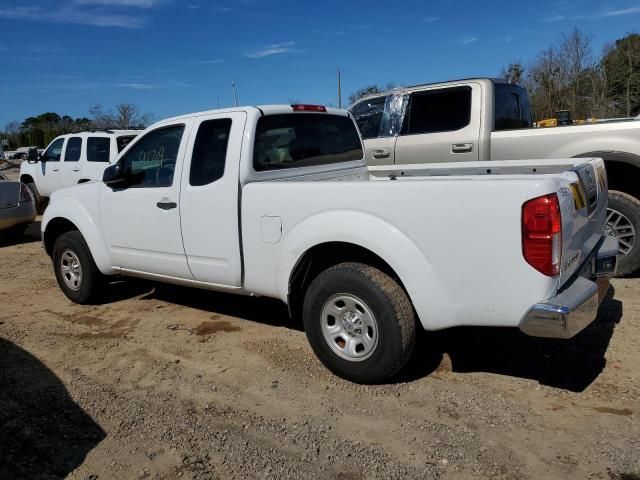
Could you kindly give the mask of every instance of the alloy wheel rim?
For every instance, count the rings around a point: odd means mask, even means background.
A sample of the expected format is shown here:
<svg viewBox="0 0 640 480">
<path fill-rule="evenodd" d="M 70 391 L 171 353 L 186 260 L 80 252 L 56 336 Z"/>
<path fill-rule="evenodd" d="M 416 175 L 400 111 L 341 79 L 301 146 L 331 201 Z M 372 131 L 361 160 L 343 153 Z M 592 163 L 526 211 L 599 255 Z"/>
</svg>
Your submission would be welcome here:
<svg viewBox="0 0 640 480">
<path fill-rule="evenodd" d="M 635 244 L 636 233 L 633 225 L 629 219 L 619 211 L 609 208 L 607 211 L 607 216 L 604 230 L 605 234 L 618 238 L 619 244 L 619 253 L 623 256 L 628 254 L 633 248 Z"/>
<path fill-rule="evenodd" d="M 374 353 L 378 343 L 379 331 L 377 321 L 371 309 L 363 300 L 352 294 L 340 293 L 333 296 L 326 301 L 321 310 L 321 329 L 325 340 L 333 352 L 340 357 L 349 361 L 364 361 Z"/>
</svg>

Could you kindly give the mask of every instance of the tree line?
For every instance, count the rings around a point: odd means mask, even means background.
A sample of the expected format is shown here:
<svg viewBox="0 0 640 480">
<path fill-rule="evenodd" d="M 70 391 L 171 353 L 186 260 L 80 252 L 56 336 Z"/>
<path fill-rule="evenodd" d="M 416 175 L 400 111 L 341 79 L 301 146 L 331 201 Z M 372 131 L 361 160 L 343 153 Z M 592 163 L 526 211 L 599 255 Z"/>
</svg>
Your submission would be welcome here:
<svg viewBox="0 0 640 480">
<path fill-rule="evenodd" d="M 56 137 L 63 134 L 89 130 L 106 129 L 116 129 L 143 128 L 149 125 L 153 120 L 153 115 L 146 113 L 142 113 L 136 105 L 125 103 L 117 105 L 113 110 L 107 110 L 98 104 L 89 109 L 89 117 L 73 118 L 67 115 L 61 116 L 57 113 L 49 112 L 27 118 L 22 122 L 13 121 L 8 123 L 2 133 L 2 138 L 8 140 L 8 151 L 25 146 L 34 146 L 43 147 L 47 145 Z"/>
<path fill-rule="evenodd" d="M 536 120 L 555 117 L 556 112 L 569 109 L 575 119 L 623 117 L 637 116 L 640 112 L 640 35 L 632 33 L 605 46 L 600 55 L 594 55 L 591 37 L 575 28 L 571 33 L 562 35 L 559 41 L 544 50 L 527 66 L 518 61 L 511 63 L 502 70 L 501 76 L 510 82 L 522 85 L 528 90 Z"/>
</svg>

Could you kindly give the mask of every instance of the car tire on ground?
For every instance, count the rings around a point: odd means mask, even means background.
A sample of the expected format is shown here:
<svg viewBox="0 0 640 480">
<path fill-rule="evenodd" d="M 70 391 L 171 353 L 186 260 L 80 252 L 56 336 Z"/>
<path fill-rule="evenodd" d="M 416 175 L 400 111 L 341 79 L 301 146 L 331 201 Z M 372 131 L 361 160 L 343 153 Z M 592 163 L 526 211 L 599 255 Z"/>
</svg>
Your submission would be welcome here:
<svg viewBox="0 0 640 480">
<path fill-rule="evenodd" d="M 608 200 L 607 224 L 605 227 L 605 233 L 612 236 L 616 236 L 620 243 L 620 254 L 624 255 L 618 257 L 617 276 L 621 276 L 628 275 L 637 271 L 640 269 L 640 239 L 637 237 L 640 232 L 640 200 L 626 193 L 618 191 L 610 190 Z"/>
<path fill-rule="evenodd" d="M 43 214 L 46 207 L 46 202 L 40 195 L 36 186 L 33 182 L 30 182 L 25 184 L 29 189 L 32 195 L 36 212 L 39 216 Z"/>
<path fill-rule="evenodd" d="M 98 300 L 104 284 L 104 277 L 96 265 L 89 249 L 80 231 L 71 231 L 63 234 L 57 239 L 54 245 L 52 258 L 56 279 L 64 294 L 72 301 L 79 304 L 92 304 Z"/>
<path fill-rule="evenodd" d="M 381 383 L 389 380 L 406 364 L 414 348 L 416 335 L 416 323 L 412 305 L 404 290 L 393 278 L 372 266 L 351 262 L 336 265 L 319 274 L 310 285 L 305 295 L 303 307 L 303 319 L 305 331 L 310 345 L 323 364 L 335 374 L 345 379 L 359 383 Z"/>
</svg>

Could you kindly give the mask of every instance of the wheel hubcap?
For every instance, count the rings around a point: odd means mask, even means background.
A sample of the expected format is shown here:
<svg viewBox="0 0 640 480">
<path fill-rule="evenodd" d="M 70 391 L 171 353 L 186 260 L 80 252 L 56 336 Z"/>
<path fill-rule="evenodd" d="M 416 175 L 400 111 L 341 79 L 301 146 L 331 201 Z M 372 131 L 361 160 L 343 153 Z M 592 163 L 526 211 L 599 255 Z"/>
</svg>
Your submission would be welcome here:
<svg viewBox="0 0 640 480">
<path fill-rule="evenodd" d="M 634 227 L 628 218 L 621 213 L 613 209 L 607 209 L 607 215 L 606 224 L 604 228 L 604 234 L 618 238 L 619 244 L 619 253 L 623 256 L 628 254 L 634 248 L 636 233 Z"/>
<path fill-rule="evenodd" d="M 80 289 L 82 280 L 82 268 L 79 260 L 76 254 L 70 250 L 65 250 L 62 254 L 60 262 L 60 266 L 64 283 L 72 290 L 76 291 Z"/>
<path fill-rule="evenodd" d="M 372 311 L 366 303 L 354 295 L 348 294 L 338 294 L 333 296 L 324 304 L 321 314 L 321 326 L 323 337 L 334 353 L 343 358 L 350 361 L 362 361 L 369 357 L 374 351 L 378 342 L 378 325 Z"/>
</svg>

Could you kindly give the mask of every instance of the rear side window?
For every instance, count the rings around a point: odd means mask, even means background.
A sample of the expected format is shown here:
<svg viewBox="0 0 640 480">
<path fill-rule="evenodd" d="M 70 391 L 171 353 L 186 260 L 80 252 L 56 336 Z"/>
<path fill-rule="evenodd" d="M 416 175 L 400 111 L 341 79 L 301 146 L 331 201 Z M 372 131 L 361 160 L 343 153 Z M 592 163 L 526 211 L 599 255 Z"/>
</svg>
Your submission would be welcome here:
<svg viewBox="0 0 640 480">
<path fill-rule="evenodd" d="M 532 114 L 528 96 L 525 90 L 520 87 L 509 84 L 495 83 L 495 131 L 504 130 L 529 128 L 533 127 Z"/>
<path fill-rule="evenodd" d="M 65 150 L 64 162 L 75 162 L 79 161 L 81 153 L 82 141 L 82 137 L 72 137 L 68 139 Z"/>
<path fill-rule="evenodd" d="M 381 123 L 384 115 L 385 105 L 387 97 L 386 96 L 380 97 L 364 100 L 356 105 L 351 110 L 353 115 L 359 128 L 363 139 L 374 138 L 380 136 Z"/>
<path fill-rule="evenodd" d="M 120 152 L 137 136 L 133 135 L 127 135 L 125 136 L 121 136 L 117 137 L 116 141 L 117 143 L 118 152 Z"/>
<path fill-rule="evenodd" d="M 471 113 L 471 87 L 455 87 L 452 88 L 433 90 L 411 94 L 408 114 L 402 131 L 405 135 L 455 131 L 459 130 L 469 125 Z"/>
<path fill-rule="evenodd" d="M 325 114 L 297 113 L 263 116 L 258 120 L 255 139 L 253 163 L 255 171 L 262 171 L 315 166 L 363 159 L 362 145 L 355 125 L 350 117 Z"/>
<path fill-rule="evenodd" d="M 232 122 L 231 119 L 217 119 L 203 122 L 199 127 L 197 135 L 195 140 L 191 162 L 190 173 L 190 185 L 195 186 L 201 186 L 209 184 L 217 180 L 223 176 L 224 172 L 228 141 Z"/>
<path fill-rule="evenodd" d="M 110 152 L 110 145 L 111 139 L 107 137 L 89 137 L 87 141 L 87 160 L 90 162 L 109 162 Z"/>
</svg>

